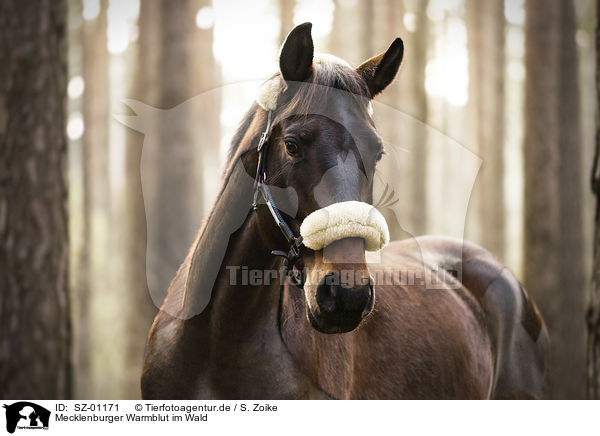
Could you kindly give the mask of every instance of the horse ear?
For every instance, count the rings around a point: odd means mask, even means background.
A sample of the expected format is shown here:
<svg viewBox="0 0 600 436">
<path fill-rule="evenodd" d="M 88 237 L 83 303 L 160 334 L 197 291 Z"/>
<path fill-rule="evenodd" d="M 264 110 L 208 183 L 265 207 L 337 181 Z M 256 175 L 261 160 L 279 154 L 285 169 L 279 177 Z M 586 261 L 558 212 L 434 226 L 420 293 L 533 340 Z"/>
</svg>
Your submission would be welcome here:
<svg viewBox="0 0 600 436">
<path fill-rule="evenodd" d="M 403 57 L 404 47 L 403 42 L 400 38 L 396 38 L 390 46 L 387 51 L 366 61 L 356 68 L 356 71 L 363 77 L 367 84 L 372 99 L 387 87 L 394 79 L 397 73 Z"/>
<path fill-rule="evenodd" d="M 312 70 L 312 66 L 314 51 L 314 47 L 311 33 L 312 23 L 303 23 L 291 30 L 283 43 L 279 59 L 280 71 L 285 81 L 303 81 L 309 76 Z"/>
</svg>

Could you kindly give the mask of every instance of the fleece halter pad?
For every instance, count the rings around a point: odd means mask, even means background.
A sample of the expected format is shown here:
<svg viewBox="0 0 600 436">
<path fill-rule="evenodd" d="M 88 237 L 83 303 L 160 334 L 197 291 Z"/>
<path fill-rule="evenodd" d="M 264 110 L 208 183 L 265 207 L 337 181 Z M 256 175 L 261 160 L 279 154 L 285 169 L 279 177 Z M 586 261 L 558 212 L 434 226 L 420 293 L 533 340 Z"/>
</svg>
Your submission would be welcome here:
<svg viewBox="0 0 600 436">
<path fill-rule="evenodd" d="M 315 211 L 306 217 L 302 223 L 300 228 L 303 244 L 310 249 L 319 250 L 338 240 L 353 237 L 364 238 L 366 251 L 376 251 L 386 246 L 389 241 L 389 230 L 385 218 L 375 207 L 367 203 L 356 201 L 346 201 L 333 204 Z"/>
</svg>

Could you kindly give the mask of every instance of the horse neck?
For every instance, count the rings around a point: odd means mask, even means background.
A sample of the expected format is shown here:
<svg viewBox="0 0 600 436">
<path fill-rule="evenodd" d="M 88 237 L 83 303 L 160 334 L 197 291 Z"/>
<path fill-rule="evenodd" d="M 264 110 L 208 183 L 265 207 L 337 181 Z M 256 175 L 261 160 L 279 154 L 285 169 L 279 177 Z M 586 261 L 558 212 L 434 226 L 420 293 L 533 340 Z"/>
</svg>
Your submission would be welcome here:
<svg viewBox="0 0 600 436">
<path fill-rule="evenodd" d="M 199 316 L 203 323 L 209 320 L 211 328 L 226 330 L 242 324 L 252 318 L 260 321 L 264 315 L 272 315 L 277 308 L 280 288 L 279 279 L 271 280 L 269 284 L 252 286 L 249 282 L 243 281 L 242 272 L 254 270 L 273 270 L 280 261 L 270 254 L 271 249 L 261 239 L 255 215 L 251 208 L 254 180 L 245 169 L 239 151 L 232 159 L 217 199 L 187 257 L 171 284 L 163 310 L 184 320 Z M 240 142 L 238 150 L 247 150 L 264 127 L 264 119 L 256 112 L 246 127 L 245 132 L 236 139 Z"/>
<path fill-rule="evenodd" d="M 210 306 L 210 328 L 214 338 L 222 343 L 224 338 L 239 338 L 244 335 L 253 336 L 261 329 L 277 329 L 280 292 L 281 288 L 278 267 L 280 261 L 272 255 L 262 239 L 258 227 L 256 213 L 250 212 L 243 226 L 230 239 L 225 257 L 214 288 Z M 273 272 L 267 281 L 264 276 Z"/>
</svg>

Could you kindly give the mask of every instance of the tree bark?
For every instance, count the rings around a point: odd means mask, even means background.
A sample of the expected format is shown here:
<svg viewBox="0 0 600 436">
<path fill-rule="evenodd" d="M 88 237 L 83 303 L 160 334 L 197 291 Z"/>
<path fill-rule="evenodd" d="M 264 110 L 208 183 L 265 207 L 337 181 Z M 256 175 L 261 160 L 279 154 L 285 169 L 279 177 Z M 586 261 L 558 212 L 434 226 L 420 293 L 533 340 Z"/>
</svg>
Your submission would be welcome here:
<svg viewBox="0 0 600 436">
<path fill-rule="evenodd" d="M 592 191 L 596 198 L 595 226 L 594 237 L 594 257 L 592 283 L 587 312 L 587 396 L 591 399 L 600 399 L 600 122 L 597 114 L 596 119 L 596 145 L 591 180 Z M 597 25 L 596 23 L 596 99 L 600 108 L 600 0 L 596 4 Z"/>
<path fill-rule="evenodd" d="M 525 224 L 524 229 L 525 285 L 538 304 L 548 327 L 551 343 L 550 395 L 554 398 L 582 398 L 584 394 L 584 343 L 583 308 L 584 292 L 581 280 L 583 273 L 581 262 L 581 226 L 579 176 L 579 129 L 577 77 L 577 65 L 574 44 L 575 27 L 572 2 L 528 0 L 526 27 L 526 84 L 524 153 L 525 169 Z"/>
<path fill-rule="evenodd" d="M 67 9 L 64 1 L 23 2 L 16 0 L 5 0 L 0 5 L 0 48 L 3 64 L 0 77 L 0 266 L 0 398 L 15 398 L 63 399 L 71 397 L 71 365 L 70 354 L 71 332 L 68 287 L 68 238 L 65 118 Z"/>
</svg>

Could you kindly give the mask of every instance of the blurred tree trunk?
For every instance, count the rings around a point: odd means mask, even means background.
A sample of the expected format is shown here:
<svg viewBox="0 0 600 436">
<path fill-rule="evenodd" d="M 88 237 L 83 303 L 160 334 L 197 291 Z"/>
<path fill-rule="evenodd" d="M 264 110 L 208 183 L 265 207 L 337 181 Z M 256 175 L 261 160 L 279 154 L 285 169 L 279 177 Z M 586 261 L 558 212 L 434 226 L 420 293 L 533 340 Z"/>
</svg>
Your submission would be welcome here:
<svg viewBox="0 0 600 436">
<path fill-rule="evenodd" d="M 221 179 L 221 167 L 219 163 L 223 160 L 220 154 L 221 126 L 220 116 L 221 110 L 221 93 L 219 89 L 221 73 L 220 68 L 213 55 L 214 27 L 206 28 L 199 28 L 192 26 L 189 38 L 188 50 L 190 83 L 187 98 L 193 98 L 196 103 L 191 105 L 188 115 L 192 149 L 195 165 L 191 182 L 192 196 L 190 200 L 192 209 L 194 213 L 190 229 L 191 240 L 186 245 L 185 253 L 199 228 L 201 220 L 207 215 L 211 208 L 213 198 L 220 187 Z M 211 0 L 191 0 L 190 6 L 193 14 L 202 7 L 211 7 Z M 207 104 L 212 110 L 206 110 Z M 293 25 L 290 21 L 290 30 Z"/>
<path fill-rule="evenodd" d="M 504 220 L 506 215 L 504 197 L 504 108 L 505 28 L 504 1 L 494 0 L 468 0 L 466 5 L 469 58 L 469 110 L 471 130 L 473 134 L 472 143 L 483 162 L 474 190 L 473 197 L 478 217 L 478 241 L 500 259 L 504 259 L 505 241 L 505 225 Z"/>
<path fill-rule="evenodd" d="M 374 9 L 373 0 L 366 0 L 358 2 L 355 7 L 349 7 L 345 2 L 338 0 L 334 0 L 334 16 L 332 29 L 330 34 L 329 47 L 329 52 L 349 62 L 352 66 L 356 66 L 371 57 L 377 54 L 373 45 L 373 31 Z"/>
<path fill-rule="evenodd" d="M 559 8 L 557 0 L 526 0 L 526 48 L 525 59 L 526 71 L 525 94 L 524 169 L 525 173 L 524 190 L 524 260 L 524 284 L 539 306 L 548 327 L 552 344 L 551 379 L 551 397 L 559 397 L 559 377 L 563 377 L 560 360 L 563 346 L 558 329 L 559 305 L 561 291 L 558 287 L 558 236 L 560 232 L 559 219 L 558 177 L 558 132 L 556 108 L 558 104 L 558 78 L 556 72 L 558 68 L 558 34 L 554 26 L 558 21 Z"/>
<path fill-rule="evenodd" d="M 204 199 L 203 186 L 194 183 L 196 177 L 203 177 L 198 173 L 197 162 L 200 156 L 195 146 L 192 131 L 199 128 L 189 111 L 185 111 L 176 123 L 168 117 L 160 117 L 158 123 L 160 141 L 157 153 L 156 180 L 157 178 L 153 216 L 156 227 L 148 230 L 157 236 L 148 240 L 148 251 L 153 254 L 149 274 L 155 274 L 156 283 L 160 289 L 166 289 L 186 254 L 197 230 Z M 207 53 L 199 47 L 194 47 L 191 43 L 195 30 L 195 14 L 191 0 L 184 0 L 174 7 L 171 2 L 162 0 L 147 6 L 159 8 L 159 44 L 157 100 L 154 104 L 163 109 L 169 109 L 195 96 L 193 82 L 199 78 L 192 76 L 192 61 L 196 56 L 212 67 L 212 49 Z M 155 28 L 148 31 L 156 32 Z"/>
<path fill-rule="evenodd" d="M 126 156 L 126 175 L 123 219 L 125 223 L 124 242 L 127 260 L 124 270 L 127 285 L 128 305 L 136 310 L 128 318 L 127 359 L 130 364 L 126 380 L 128 397 L 135 391 L 139 396 L 139 378 L 146 339 L 153 317 L 170 282 L 186 254 L 200 225 L 202 216 L 206 209 L 204 180 L 219 181 L 219 134 L 220 94 L 216 90 L 219 73 L 212 53 L 213 28 L 201 29 L 195 25 L 196 14 L 201 7 L 210 7 L 210 0 L 186 0 L 174 8 L 171 2 L 165 0 L 158 2 L 142 2 L 138 21 L 139 35 L 130 90 L 131 97 L 159 109 L 149 109 L 151 121 L 144 125 L 144 135 L 128 130 Z M 144 194 L 142 198 L 141 171 L 142 143 L 144 143 Z M 210 111 L 205 111 L 207 99 L 211 99 Z M 157 141 L 153 147 L 150 141 Z M 212 185 L 209 190 L 217 190 Z"/>
<path fill-rule="evenodd" d="M 596 198 L 595 226 L 594 239 L 594 258 L 592 284 L 587 311 L 587 395 L 589 399 L 600 399 L 600 119 L 596 114 L 596 144 L 592 175 L 592 190 Z M 596 91 L 597 108 L 600 108 L 600 0 L 596 4 Z"/>
<path fill-rule="evenodd" d="M 24 2 L 7 0 L 0 4 L 0 24 L 3 34 L 0 43 L 3 65 L 0 73 L 0 231 L 0 351 L 0 397 L 5 398 L 43 398 L 62 399 L 71 397 L 71 361 L 70 350 L 71 334 L 68 286 L 68 234 L 66 169 L 65 107 L 67 52 L 66 46 L 67 14 L 65 1 Z"/>
<path fill-rule="evenodd" d="M 282 43 L 287 35 L 293 27 L 293 18 L 294 14 L 295 0 L 279 0 L 279 6 L 280 12 L 279 16 L 280 20 L 280 32 L 279 43 Z"/>
<path fill-rule="evenodd" d="M 362 62 L 379 53 L 376 51 L 378 50 L 375 46 L 376 39 L 375 38 L 375 7 L 374 0 L 363 0 L 358 2 L 355 13 L 362 21 L 362 25 L 357 28 L 357 27 L 350 25 L 351 22 L 343 23 L 343 26 L 347 28 L 347 32 L 356 31 L 359 41 L 359 45 L 355 47 L 359 53 Z"/>
<path fill-rule="evenodd" d="M 109 72 L 109 57 L 107 49 L 107 12 L 108 2 L 105 0 L 100 2 L 100 11 L 96 19 L 82 22 L 82 75 L 85 86 L 82 100 L 85 128 L 82 138 L 82 176 L 83 186 L 81 258 L 79 264 L 74 313 L 77 317 L 74 321 L 74 359 L 75 393 L 78 398 L 85 397 L 90 393 L 94 384 L 91 362 L 94 356 L 93 335 L 94 329 L 93 296 L 95 292 L 103 292 L 107 285 L 106 262 L 108 243 L 109 190 L 108 186 L 109 176 L 108 160 Z M 96 383 L 103 383 L 102 379 Z"/>
<path fill-rule="evenodd" d="M 146 256 L 147 230 L 141 179 L 141 160 L 144 135 L 127 129 L 126 133 L 125 166 L 125 180 L 119 220 L 122 224 L 122 235 L 118 238 L 124 253 L 124 263 L 122 273 L 126 298 L 126 306 L 131 308 L 126 324 L 128 335 L 125 346 L 126 374 L 124 378 L 124 390 L 128 398 L 140 398 L 139 379 L 141 375 L 142 360 L 149 328 L 157 310 L 151 299 L 147 285 L 146 268 Z M 133 98 L 156 105 L 158 92 L 159 74 L 158 67 L 160 34 L 160 3 L 141 2 L 138 20 L 138 43 L 131 53 L 133 73 L 128 84 L 130 90 L 129 95 Z M 152 135 L 156 132 L 150 131 L 146 135 Z M 155 156 L 152 163 L 157 163 Z"/>
<path fill-rule="evenodd" d="M 525 286 L 530 291 L 540 308 L 549 330 L 552 345 L 551 356 L 550 392 L 553 398 L 582 398 L 584 394 L 584 341 L 583 310 L 584 292 L 581 280 L 583 276 L 581 261 L 581 217 L 577 198 L 581 196 L 578 182 L 580 167 L 578 146 L 579 130 L 577 77 L 577 63 L 572 57 L 577 55 L 574 44 L 575 25 L 572 2 L 528 0 L 526 4 L 526 84 L 524 153 L 525 171 L 525 193 L 524 197 L 525 217 Z"/>
<path fill-rule="evenodd" d="M 559 145 L 559 197 L 560 201 L 559 220 L 560 229 L 559 238 L 559 288 L 561 293 L 560 306 L 560 329 L 565 345 L 563 375 L 560 386 L 565 389 L 562 394 L 569 398 L 585 399 L 585 305 L 586 291 L 583 244 L 583 187 L 581 183 L 582 177 L 582 139 L 580 109 L 579 64 L 576 40 L 576 20 L 573 0 L 560 1 L 559 42 L 559 103 L 558 107 Z"/>
<path fill-rule="evenodd" d="M 428 115 L 427 93 L 425 89 L 425 72 L 427 64 L 427 58 L 429 38 L 429 30 L 427 12 L 429 0 L 420 0 L 417 5 L 415 16 L 416 25 L 412 40 L 412 46 L 407 49 L 407 58 L 404 64 L 407 74 L 404 79 L 408 84 L 406 91 L 410 104 L 410 115 L 419 121 L 411 133 L 410 139 L 413 144 L 413 150 L 411 154 L 411 178 L 410 211 L 409 222 L 416 236 L 426 233 L 427 213 L 427 175 Z"/>
</svg>

